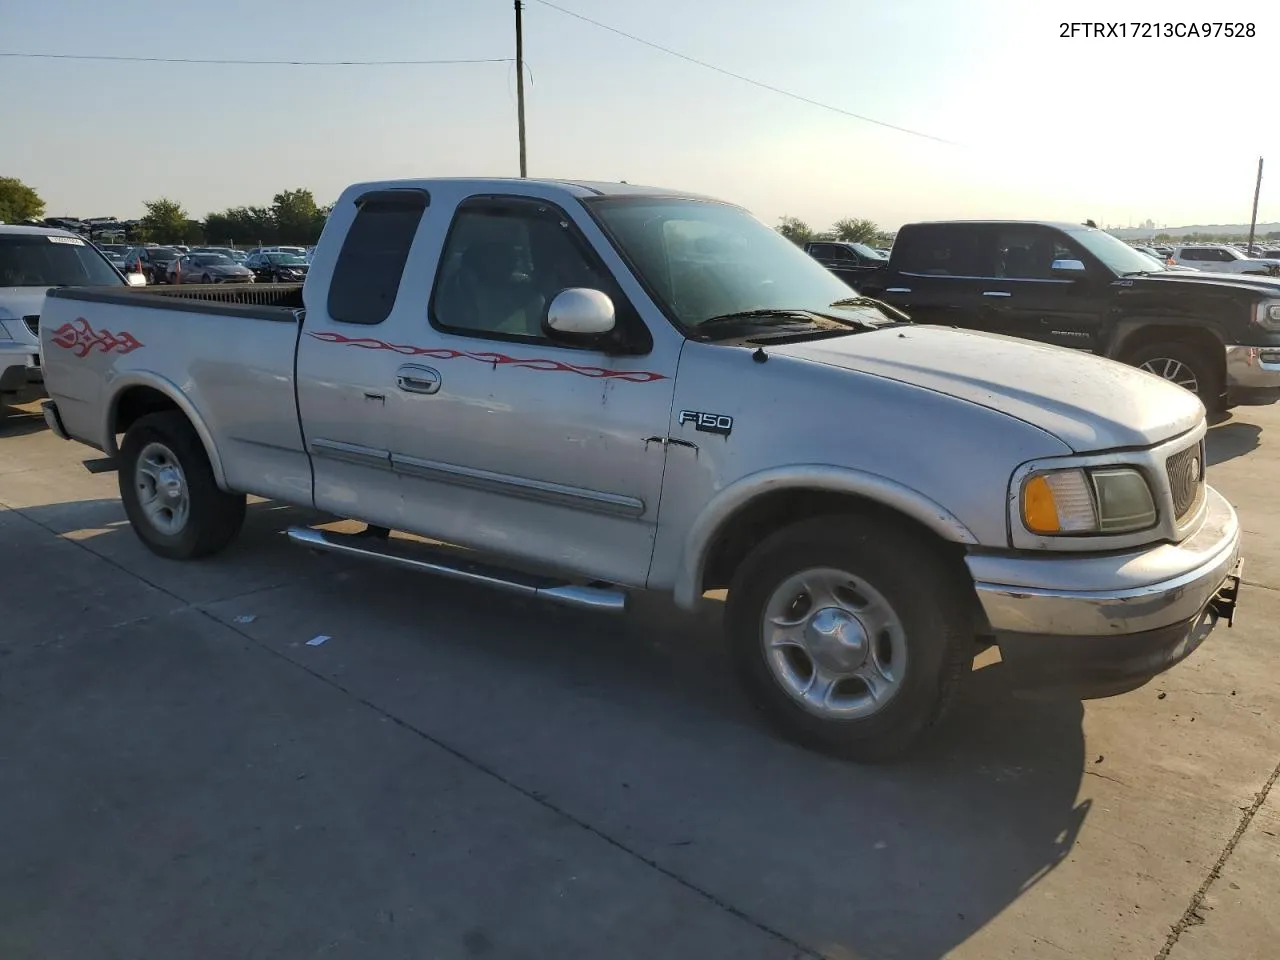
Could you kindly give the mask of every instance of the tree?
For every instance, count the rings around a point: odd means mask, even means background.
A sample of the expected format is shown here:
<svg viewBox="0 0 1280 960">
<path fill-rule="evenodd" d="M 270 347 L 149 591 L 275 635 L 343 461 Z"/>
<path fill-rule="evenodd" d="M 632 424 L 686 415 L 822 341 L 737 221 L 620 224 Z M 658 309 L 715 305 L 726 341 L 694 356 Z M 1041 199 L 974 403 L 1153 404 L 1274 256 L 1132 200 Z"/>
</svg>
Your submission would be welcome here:
<svg viewBox="0 0 1280 960">
<path fill-rule="evenodd" d="M 43 216 L 45 209 L 45 204 L 36 191 L 17 178 L 11 177 L 0 177 L 0 222 L 16 223 L 29 219 L 37 219 Z"/>
<path fill-rule="evenodd" d="M 841 241 L 871 244 L 875 242 L 880 233 L 879 227 L 872 221 L 866 219 L 844 218 L 837 221 L 832 227 L 830 231 L 836 239 Z"/>
<path fill-rule="evenodd" d="M 141 219 L 139 226 L 145 238 L 152 241 L 170 243 L 181 243 L 188 232 L 188 217 L 183 207 L 176 202 L 163 197 L 153 201 L 145 203 L 146 213 Z"/>
<path fill-rule="evenodd" d="M 278 243 L 278 232 L 275 217 L 270 209 L 259 207 L 236 207 L 219 213 L 209 214 L 204 223 L 204 230 L 207 242 L 213 244 L 239 243 L 268 245 Z"/>
<path fill-rule="evenodd" d="M 311 190 L 300 189 L 282 191 L 274 196 L 271 211 L 278 233 L 278 242 L 295 245 L 309 245 L 317 241 L 324 224 L 325 216 L 317 205 Z"/>
<path fill-rule="evenodd" d="M 797 245 L 802 245 L 814 239 L 814 232 L 808 224 L 796 217 L 790 216 L 784 216 L 779 219 L 778 232 Z"/>
</svg>

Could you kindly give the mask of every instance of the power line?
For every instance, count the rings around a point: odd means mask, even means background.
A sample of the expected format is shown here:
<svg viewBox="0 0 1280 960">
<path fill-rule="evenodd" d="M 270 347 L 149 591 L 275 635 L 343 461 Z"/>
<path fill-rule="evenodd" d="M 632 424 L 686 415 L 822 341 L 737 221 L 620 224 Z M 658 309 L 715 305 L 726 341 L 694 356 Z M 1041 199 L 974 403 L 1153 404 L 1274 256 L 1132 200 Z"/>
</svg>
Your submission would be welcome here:
<svg viewBox="0 0 1280 960">
<path fill-rule="evenodd" d="M 566 15 L 677 58 L 765 90 L 829 111 L 862 121 L 910 135 L 954 146 L 961 146 L 956 142 L 937 136 L 880 120 L 813 99 L 725 69 L 624 31 L 565 8 L 547 0 L 533 0 L 538 3 Z"/>
<path fill-rule="evenodd" d="M 10 58 L 162 63 L 232 65 L 275 65 L 298 66 L 404 66 L 512 63 L 514 58 L 481 58 L 414 60 L 351 60 L 329 61 L 297 60 L 219 59 L 140 57 L 126 56 L 7 52 L 0 51 L 0 57 Z"/>
</svg>

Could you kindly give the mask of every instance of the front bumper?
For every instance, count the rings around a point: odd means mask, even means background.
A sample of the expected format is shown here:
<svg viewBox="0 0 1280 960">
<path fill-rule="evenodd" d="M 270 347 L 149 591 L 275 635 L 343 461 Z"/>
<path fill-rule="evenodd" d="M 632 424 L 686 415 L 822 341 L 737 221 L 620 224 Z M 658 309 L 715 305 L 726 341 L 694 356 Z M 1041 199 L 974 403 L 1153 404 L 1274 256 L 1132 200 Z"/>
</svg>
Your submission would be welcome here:
<svg viewBox="0 0 1280 960">
<path fill-rule="evenodd" d="M 9 341 L 0 346 L 0 392 L 7 393 L 38 394 L 42 391 L 43 373 L 40 363 L 40 353 L 38 344 Z"/>
<path fill-rule="evenodd" d="M 1226 345 L 1225 349 L 1226 361 L 1226 381 L 1229 404 L 1257 405 L 1268 404 L 1280 399 L 1280 348 L 1237 345 Z"/>
<path fill-rule="evenodd" d="M 1078 696 L 1107 696 L 1142 684 L 1191 653 L 1207 636 L 1221 614 L 1234 605 L 1240 566 L 1240 529 L 1234 509 L 1216 490 L 1206 487 L 1206 514 L 1199 530 L 1180 544 L 1161 544 L 1138 553 L 1062 556 L 994 555 L 972 554 L 966 559 L 981 606 L 1007 666 L 1019 687 L 1058 690 Z"/>
</svg>

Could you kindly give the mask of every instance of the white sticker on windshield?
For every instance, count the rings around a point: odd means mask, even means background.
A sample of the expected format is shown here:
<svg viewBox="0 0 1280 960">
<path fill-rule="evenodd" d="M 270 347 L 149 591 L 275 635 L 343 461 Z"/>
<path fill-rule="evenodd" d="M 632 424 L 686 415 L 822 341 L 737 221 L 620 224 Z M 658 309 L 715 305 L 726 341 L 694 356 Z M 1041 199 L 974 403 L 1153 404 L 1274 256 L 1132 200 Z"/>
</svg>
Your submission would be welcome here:
<svg viewBox="0 0 1280 960">
<path fill-rule="evenodd" d="M 50 242 L 71 245 L 84 246 L 84 241 L 79 238 L 51 235 L 48 238 Z"/>
</svg>

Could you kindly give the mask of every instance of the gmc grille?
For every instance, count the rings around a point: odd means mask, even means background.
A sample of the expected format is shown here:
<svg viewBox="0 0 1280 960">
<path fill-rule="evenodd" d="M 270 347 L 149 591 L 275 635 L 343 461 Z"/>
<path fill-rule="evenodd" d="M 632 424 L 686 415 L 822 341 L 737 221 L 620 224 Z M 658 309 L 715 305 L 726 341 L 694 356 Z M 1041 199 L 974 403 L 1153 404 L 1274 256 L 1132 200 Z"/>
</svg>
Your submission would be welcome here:
<svg viewBox="0 0 1280 960">
<path fill-rule="evenodd" d="M 39 315 L 23 316 L 23 322 L 33 336 L 39 336 Z"/>
<path fill-rule="evenodd" d="M 1176 518 L 1179 522 L 1198 506 L 1204 492 L 1205 469 L 1204 450 L 1204 443 L 1202 442 L 1172 455 L 1166 461 L 1166 470 L 1172 494 Z"/>
</svg>

